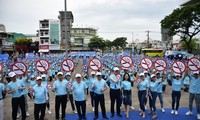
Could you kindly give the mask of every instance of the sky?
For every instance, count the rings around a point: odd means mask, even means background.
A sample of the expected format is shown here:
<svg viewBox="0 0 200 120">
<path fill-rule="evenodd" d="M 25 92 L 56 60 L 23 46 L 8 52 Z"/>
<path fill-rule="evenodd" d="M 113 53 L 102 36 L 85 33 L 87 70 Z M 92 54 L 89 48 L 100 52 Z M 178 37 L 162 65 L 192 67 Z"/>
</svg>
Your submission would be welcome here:
<svg viewBox="0 0 200 120">
<path fill-rule="evenodd" d="M 157 40 L 161 40 L 161 32 L 160 22 L 165 16 L 170 14 L 173 10 L 177 8 L 183 3 L 188 0 L 67 0 L 67 10 L 73 12 L 74 20 L 73 27 L 93 27 L 97 29 L 97 34 L 105 39 L 113 40 L 118 37 L 127 37 L 129 43 L 138 38 L 141 42 L 147 39 L 147 33 L 144 31 L 150 31 L 150 39 Z M 36 34 L 36 32 L 39 28 L 39 20 L 44 19 L 58 19 L 59 11 L 64 10 L 64 0 L 0 0 L 0 24 L 5 24 L 7 32 L 17 32 L 27 34 Z"/>
</svg>

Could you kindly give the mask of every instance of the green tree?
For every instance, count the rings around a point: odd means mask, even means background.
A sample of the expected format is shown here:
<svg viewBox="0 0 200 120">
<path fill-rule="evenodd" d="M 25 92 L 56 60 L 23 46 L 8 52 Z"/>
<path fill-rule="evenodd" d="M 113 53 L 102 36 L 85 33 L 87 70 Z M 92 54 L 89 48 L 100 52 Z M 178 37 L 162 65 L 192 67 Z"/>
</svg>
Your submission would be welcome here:
<svg viewBox="0 0 200 120">
<path fill-rule="evenodd" d="M 198 39 L 197 38 L 193 38 L 195 39 L 192 39 L 190 44 L 190 48 L 194 49 L 192 50 L 196 49 L 196 47 Z M 189 49 L 186 43 L 187 42 L 181 41 L 181 48 L 184 50 L 188 50 Z M 190 40 L 187 39 L 186 41 L 188 42 Z"/>
<path fill-rule="evenodd" d="M 97 36 L 96 36 L 90 39 L 90 43 L 88 45 L 89 48 L 93 50 L 95 50 L 97 48 L 102 50 L 103 53 L 105 47 L 106 47 L 105 41 L 103 40 L 104 39 Z"/>
<path fill-rule="evenodd" d="M 124 49 L 127 43 L 126 40 L 128 39 L 125 37 L 120 37 L 116 38 L 112 43 L 114 47 L 115 45 L 116 49 L 119 49 L 120 46 L 123 50 Z"/>
<path fill-rule="evenodd" d="M 111 50 L 111 49 L 113 45 L 111 41 L 109 40 L 105 40 L 105 44 L 108 49 Z"/>
<path fill-rule="evenodd" d="M 161 26 L 164 28 L 169 28 L 169 35 L 176 35 L 180 36 L 183 42 L 185 42 L 185 44 L 187 47 L 188 52 L 191 53 L 193 49 L 192 50 L 191 44 L 193 37 L 197 35 L 200 31 L 200 3 L 197 4 L 191 5 L 190 5 L 175 9 L 172 13 L 164 18 L 161 22 Z"/>
<path fill-rule="evenodd" d="M 29 47 L 32 41 L 31 39 L 27 38 L 19 38 L 15 40 L 15 43 L 14 41 L 16 51 L 23 52 L 28 52 L 29 51 Z"/>
</svg>

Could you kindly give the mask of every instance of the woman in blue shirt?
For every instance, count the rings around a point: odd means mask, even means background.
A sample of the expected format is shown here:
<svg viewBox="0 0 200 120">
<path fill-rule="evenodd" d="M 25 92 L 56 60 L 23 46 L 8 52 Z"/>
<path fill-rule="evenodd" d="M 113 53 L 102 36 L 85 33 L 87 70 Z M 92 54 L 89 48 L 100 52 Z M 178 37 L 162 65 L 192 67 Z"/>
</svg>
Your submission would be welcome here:
<svg viewBox="0 0 200 120">
<path fill-rule="evenodd" d="M 175 78 L 172 78 L 172 109 L 171 114 L 176 114 L 177 116 L 178 112 L 179 104 L 181 96 L 181 90 L 183 83 L 182 78 L 179 78 L 182 76 L 179 74 L 175 74 Z M 175 105 L 176 103 L 176 107 L 175 109 Z"/>
<path fill-rule="evenodd" d="M 131 102 L 131 88 L 132 90 L 130 76 L 128 73 L 125 73 L 123 77 L 122 86 L 122 94 L 123 102 L 125 109 L 126 117 L 129 118 L 129 111 L 131 104 L 132 100 Z"/>
<path fill-rule="evenodd" d="M 140 105 L 140 109 L 141 109 L 140 115 L 144 118 L 146 117 L 145 112 L 145 100 L 147 96 L 147 94 L 149 90 L 149 82 L 145 80 L 144 73 L 140 73 L 140 77 L 139 80 L 136 80 L 139 82 L 137 87 L 138 89 L 138 97 Z"/>
</svg>

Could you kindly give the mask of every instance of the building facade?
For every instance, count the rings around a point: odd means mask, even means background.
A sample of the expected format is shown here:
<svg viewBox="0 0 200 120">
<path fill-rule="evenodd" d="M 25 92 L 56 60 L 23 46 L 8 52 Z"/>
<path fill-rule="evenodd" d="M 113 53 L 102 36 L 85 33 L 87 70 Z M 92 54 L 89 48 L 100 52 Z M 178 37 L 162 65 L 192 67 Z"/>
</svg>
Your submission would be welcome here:
<svg viewBox="0 0 200 120">
<path fill-rule="evenodd" d="M 0 25 L 0 32 L 6 32 L 6 28 L 5 25 L 1 24 Z"/>
<path fill-rule="evenodd" d="M 59 20 L 45 19 L 44 20 L 40 20 L 39 23 L 39 52 L 50 52 L 48 51 L 55 52 L 60 51 L 60 41 L 61 43 L 60 34 L 60 24 Z"/>
<path fill-rule="evenodd" d="M 72 45 L 71 50 L 74 51 L 86 51 L 90 50 L 88 46 L 89 43 L 91 38 L 93 38 L 95 35 L 96 37 L 97 31 L 95 28 L 86 27 L 84 28 L 72 28 L 71 31 L 71 47 Z"/>
</svg>

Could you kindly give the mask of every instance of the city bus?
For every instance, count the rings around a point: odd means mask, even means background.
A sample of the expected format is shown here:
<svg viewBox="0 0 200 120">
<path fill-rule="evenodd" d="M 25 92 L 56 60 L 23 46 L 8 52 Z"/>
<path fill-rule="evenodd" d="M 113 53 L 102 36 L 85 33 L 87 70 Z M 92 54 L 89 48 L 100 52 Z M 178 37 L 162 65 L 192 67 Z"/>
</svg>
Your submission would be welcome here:
<svg viewBox="0 0 200 120">
<path fill-rule="evenodd" d="M 164 56 L 164 52 L 163 48 L 144 48 L 143 50 L 142 48 L 142 53 L 147 56 L 156 57 L 160 57 Z"/>
</svg>

